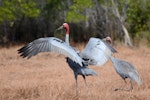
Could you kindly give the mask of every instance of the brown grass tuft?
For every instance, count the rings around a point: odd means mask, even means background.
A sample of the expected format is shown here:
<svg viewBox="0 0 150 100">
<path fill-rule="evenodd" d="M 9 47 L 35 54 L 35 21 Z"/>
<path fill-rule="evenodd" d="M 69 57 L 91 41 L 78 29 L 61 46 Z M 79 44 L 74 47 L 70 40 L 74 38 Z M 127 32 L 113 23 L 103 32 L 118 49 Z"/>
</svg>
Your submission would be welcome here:
<svg viewBox="0 0 150 100">
<path fill-rule="evenodd" d="M 75 92 L 75 82 L 72 70 L 68 66 L 65 61 L 64 56 L 51 53 L 42 53 L 28 60 L 22 58 L 17 54 L 17 50 L 20 46 L 9 48 L 0 48 L 0 100 L 149 100 L 150 98 L 150 83 L 149 85 L 150 79 L 150 48 L 145 47 L 133 48 L 132 49 L 122 46 L 114 46 L 120 53 L 115 55 L 117 57 L 133 63 L 141 76 L 143 81 L 143 85 L 139 86 L 134 82 L 134 88 L 132 92 L 119 91 L 115 92 L 114 89 L 125 84 L 122 79 L 116 73 L 112 65 L 109 60 L 103 67 L 99 67 L 95 66 L 95 67 L 90 66 L 90 68 L 94 69 L 99 75 L 95 77 L 90 77 L 92 76 L 87 77 L 88 87 L 88 93 L 86 90 L 84 82 L 82 78 L 83 77 L 79 77 L 79 95 L 80 96 L 76 97 Z M 83 49 L 83 45 L 78 45 L 78 47 L 81 51 Z"/>
</svg>

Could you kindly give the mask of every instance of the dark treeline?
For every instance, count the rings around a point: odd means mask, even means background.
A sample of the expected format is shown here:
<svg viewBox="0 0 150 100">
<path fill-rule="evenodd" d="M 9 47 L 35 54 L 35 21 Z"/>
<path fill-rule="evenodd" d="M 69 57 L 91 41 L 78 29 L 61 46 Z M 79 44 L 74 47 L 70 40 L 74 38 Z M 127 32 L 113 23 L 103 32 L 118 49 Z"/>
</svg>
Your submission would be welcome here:
<svg viewBox="0 0 150 100">
<path fill-rule="evenodd" d="M 150 32 L 149 34 L 150 26 L 150 12 L 148 9 L 150 8 L 150 4 L 149 0 L 121 0 L 123 1 L 117 0 L 78 0 L 0 0 L 0 45 L 4 44 L 25 42 L 29 42 L 37 38 L 51 36 L 56 36 L 63 39 L 64 35 L 64 31 L 55 31 L 55 29 L 59 27 L 62 23 L 67 22 L 69 23 L 71 32 L 70 33 L 71 41 L 76 42 L 86 42 L 91 36 L 96 37 L 103 38 L 109 35 L 115 40 L 119 40 L 124 41 L 127 45 L 131 45 L 136 42 L 145 39 L 146 41 L 150 41 Z"/>
</svg>

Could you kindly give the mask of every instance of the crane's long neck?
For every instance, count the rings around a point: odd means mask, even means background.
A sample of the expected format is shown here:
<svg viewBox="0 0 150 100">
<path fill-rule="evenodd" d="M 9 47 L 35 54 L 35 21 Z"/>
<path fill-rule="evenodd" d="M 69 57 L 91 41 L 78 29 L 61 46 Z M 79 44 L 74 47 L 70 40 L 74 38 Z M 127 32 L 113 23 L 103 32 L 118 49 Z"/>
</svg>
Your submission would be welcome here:
<svg viewBox="0 0 150 100">
<path fill-rule="evenodd" d="M 65 41 L 69 47 L 69 34 L 70 30 L 69 29 L 69 25 L 66 23 L 64 23 L 63 26 L 66 30 L 66 34 Z"/>
<path fill-rule="evenodd" d="M 69 43 L 69 34 L 66 33 L 65 41 L 69 47 L 70 44 Z"/>
<path fill-rule="evenodd" d="M 113 64 L 115 63 L 115 59 L 111 54 L 110 59 Z"/>
</svg>

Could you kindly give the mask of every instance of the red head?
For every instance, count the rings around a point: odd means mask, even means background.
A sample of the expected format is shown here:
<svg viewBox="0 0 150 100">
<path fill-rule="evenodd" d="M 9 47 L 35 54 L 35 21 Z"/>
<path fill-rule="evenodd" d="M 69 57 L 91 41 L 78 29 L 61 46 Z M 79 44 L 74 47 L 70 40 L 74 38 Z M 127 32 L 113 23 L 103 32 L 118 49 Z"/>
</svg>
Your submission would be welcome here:
<svg viewBox="0 0 150 100">
<path fill-rule="evenodd" d="M 68 23 L 64 23 L 63 26 L 64 29 L 66 29 L 66 34 L 69 34 L 69 27 Z"/>
<path fill-rule="evenodd" d="M 62 23 L 64 24 L 57 29 L 57 30 L 64 29 L 66 29 L 66 34 L 69 34 L 69 27 L 68 23 Z"/>
<path fill-rule="evenodd" d="M 107 37 L 102 40 L 104 40 L 108 42 L 112 45 L 112 40 L 108 35 Z"/>
</svg>

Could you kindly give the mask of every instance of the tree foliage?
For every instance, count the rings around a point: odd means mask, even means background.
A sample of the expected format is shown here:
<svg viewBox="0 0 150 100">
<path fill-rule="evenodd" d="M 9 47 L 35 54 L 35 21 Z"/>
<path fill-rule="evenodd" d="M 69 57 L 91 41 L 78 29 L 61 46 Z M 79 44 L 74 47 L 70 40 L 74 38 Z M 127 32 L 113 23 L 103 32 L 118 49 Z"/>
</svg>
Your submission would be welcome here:
<svg viewBox="0 0 150 100">
<path fill-rule="evenodd" d="M 133 35 L 134 34 L 140 31 L 144 31 L 149 29 L 150 28 L 148 24 L 150 21 L 150 9 L 149 11 L 150 7 L 150 1 L 148 0 L 129 0 L 129 6 L 127 16 L 128 16 L 127 19 L 128 17 L 127 21 L 130 26 L 130 31 Z"/>
<path fill-rule="evenodd" d="M 73 0 L 72 4 L 69 8 L 68 13 L 67 11 L 66 21 L 71 22 L 78 22 L 82 21 L 86 19 L 85 12 L 84 13 L 85 9 L 90 8 L 91 8 L 93 4 L 92 0 Z"/>
<path fill-rule="evenodd" d="M 0 42 L 2 42 L 6 40 L 8 41 L 6 42 L 13 40 L 13 42 L 16 37 L 17 31 L 24 19 L 25 18 L 36 18 L 38 17 L 40 13 L 40 9 L 38 8 L 37 3 L 33 0 L 1 0 L 0 7 L 0 36 L 1 40 Z"/>
<path fill-rule="evenodd" d="M 0 10 L 0 22 L 3 22 L 4 20 L 11 21 L 17 20 L 23 16 L 28 17 L 34 17 L 32 18 L 38 17 L 38 16 L 40 13 L 40 9 L 38 9 L 36 2 L 35 2 L 32 0 L 3 0 L 1 1 Z"/>
<path fill-rule="evenodd" d="M 122 23 L 127 28 L 130 35 L 134 39 L 139 39 L 143 38 L 149 41 L 150 33 L 149 34 L 150 28 L 150 0 L 113 0 L 120 15 L 117 17 L 113 6 L 111 0 L 0 0 L 0 43 L 4 43 L 7 39 L 7 43 L 14 41 L 14 42 L 19 41 L 30 41 L 36 38 L 47 36 L 53 36 L 55 29 L 59 26 L 64 22 L 69 22 L 71 30 L 71 35 L 70 39 L 76 42 L 82 42 L 88 40 L 92 36 L 101 38 L 105 37 L 109 35 L 115 39 L 119 39 L 123 40 L 124 33 L 122 27 L 121 29 Z M 63 37 L 63 35 L 56 32 L 55 35 Z"/>
<path fill-rule="evenodd" d="M 148 41 L 148 45 L 150 41 L 150 31 L 149 33 L 150 29 L 150 9 L 149 11 L 150 7 L 150 1 L 148 0 L 129 0 L 129 4 L 127 16 L 127 20 L 128 26 L 130 28 L 128 28 L 131 35 L 134 40 L 135 38 L 135 42 L 138 43 L 139 43 L 139 41 L 144 39 Z"/>
</svg>

